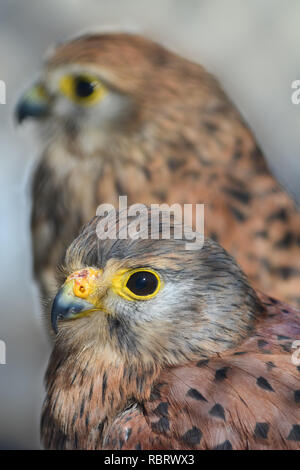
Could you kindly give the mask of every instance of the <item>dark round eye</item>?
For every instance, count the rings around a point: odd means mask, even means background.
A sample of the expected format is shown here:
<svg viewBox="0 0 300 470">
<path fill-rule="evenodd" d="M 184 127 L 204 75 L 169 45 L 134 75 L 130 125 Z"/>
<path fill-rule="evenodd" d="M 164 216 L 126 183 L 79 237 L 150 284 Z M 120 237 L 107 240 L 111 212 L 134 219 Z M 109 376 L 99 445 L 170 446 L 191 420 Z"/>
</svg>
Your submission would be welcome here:
<svg viewBox="0 0 300 470">
<path fill-rule="evenodd" d="M 139 271 L 132 274 L 128 280 L 126 286 L 132 293 L 138 296 L 147 296 L 152 294 L 156 291 L 158 284 L 158 280 L 156 276 L 152 272 L 146 271 Z"/>
<path fill-rule="evenodd" d="M 78 76 L 79 77 L 76 77 L 74 82 L 75 92 L 78 97 L 83 98 L 88 97 L 93 93 L 95 89 L 95 85 L 88 79 L 87 78 Z"/>
</svg>

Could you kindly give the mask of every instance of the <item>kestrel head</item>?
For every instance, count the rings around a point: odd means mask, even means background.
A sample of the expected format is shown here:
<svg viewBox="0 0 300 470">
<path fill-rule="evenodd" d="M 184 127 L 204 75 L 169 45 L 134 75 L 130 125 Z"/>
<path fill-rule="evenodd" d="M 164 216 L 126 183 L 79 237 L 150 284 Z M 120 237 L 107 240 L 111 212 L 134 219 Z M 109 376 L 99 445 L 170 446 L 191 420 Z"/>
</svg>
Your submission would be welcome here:
<svg viewBox="0 0 300 470">
<path fill-rule="evenodd" d="M 157 119 L 164 119 L 171 112 L 173 122 L 177 113 L 179 117 L 184 116 L 183 110 L 195 108 L 195 95 L 198 105 L 202 101 L 210 106 L 217 104 L 219 92 L 212 77 L 201 67 L 181 58 L 149 40 L 132 34 L 101 34 L 83 36 L 59 46 L 48 60 L 38 81 L 21 99 L 17 108 L 17 117 L 20 122 L 29 117 L 35 118 L 45 125 L 47 130 L 53 136 L 53 130 L 66 136 L 78 136 L 88 141 L 92 147 L 93 132 L 97 133 L 95 139 L 97 144 L 111 132 L 134 132 L 143 128 L 144 124 L 150 121 L 152 126 Z"/>
<path fill-rule="evenodd" d="M 124 229 L 122 220 L 117 218 L 115 227 L 116 239 L 100 240 L 97 235 L 97 224 L 101 218 L 95 217 L 82 231 L 67 250 L 65 265 L 66 280 L 54 300 L 51 315 L 53 328 L 57 333 L 56 340 L 62 348 L 71 348 L 77 352 L 90 349 L 93 356 L 107 351 L 116 357 L 125 358 L 130 362 L 139 361 L 146 363 L 176 364 L 221 352 L 237 345 L 251 331 L 256 315 L 261 309 L 258 298 L 232 257 L 213 241 L 207 238 L 201 250 L 186 250 L 186 240 L 173 238 L 169 239 L 150 239 L 145 237 L 136 239 L 123 239 Z M 150 214 L 146 232 L 150 235 Z M 161 224 L 158 230 L 161 236 Z"/>
</svg>

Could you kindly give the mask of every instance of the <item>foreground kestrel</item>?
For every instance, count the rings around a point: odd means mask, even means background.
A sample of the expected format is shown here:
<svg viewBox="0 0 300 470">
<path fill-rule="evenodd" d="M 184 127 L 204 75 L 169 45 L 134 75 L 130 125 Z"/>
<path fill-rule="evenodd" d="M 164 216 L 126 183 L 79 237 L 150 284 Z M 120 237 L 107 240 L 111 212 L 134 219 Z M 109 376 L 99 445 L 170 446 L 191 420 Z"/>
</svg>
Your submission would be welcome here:
<svg viewBox="0 0 300 470">
<path fill-rule="evenodd" d="M 96 233 L 99 217 L 95 217 L 83 230 L 67 251 L 65 263 L 66 280 L 54 301 L 51 315 L 52 325 L 57 335 L 46 377 L 47 396 L 44 404 L 42 420 L 42 436 L 45 448 L 53 449 L 300 449 L 300 357 L 292 353 L 293 341 L 300 338 L 300 312 L 265 295 L 257 295 L 232 257 L 215 242 L 207 238 L 201 250 L 186 250 L 185 240 L 119 239 L 122 227 L 116 220 L 116 240 L 99 240 Z"/>
<path fill-rule="evenodd" d="M 145 38 L 128 34 L 101 34 L 83 36 L 59 46 L 46 64 L 38 84 L 25 94 L 16 111 L 20 121 L 28 117 L 38 118 L 41 125 L 43 143 L 47 139 L 42 157 L 34 173 L 32 194 L 33 198 L 32 226 L 35 275 L 46 298 L 57 288 L 55 273 L 57 264 L 61 262 L 65 249 L 79 232 L 82 225 L 95 215 L 97 206 L 102 203 L 118 204 L 118 195 L 128 195 L 128 203 L 205 203 L 205 220 L 206 234 L 220 243 L 236 258 L 254 285 L 267 293 L 300 305 L 300 217 L 291 198 L 284 192 L 270 173 L 252 134 L 217 82 L 203 67 L 179 57 Z"/>
</svg>

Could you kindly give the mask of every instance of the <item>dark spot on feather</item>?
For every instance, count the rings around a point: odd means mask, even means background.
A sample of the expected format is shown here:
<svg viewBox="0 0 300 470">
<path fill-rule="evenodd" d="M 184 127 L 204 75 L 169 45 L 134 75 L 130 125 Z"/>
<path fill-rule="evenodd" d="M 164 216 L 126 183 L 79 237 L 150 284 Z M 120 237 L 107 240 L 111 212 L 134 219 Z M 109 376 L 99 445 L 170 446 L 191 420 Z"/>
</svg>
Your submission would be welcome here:
<svg viewBox="0 0 300 470">
<path fill-rule="evenodd" d="M 153 412 L 155 414 L 158 416 L 161 416 L 168 417 L 168 410 L 169 404 L 166 402 L 161 402 Z"/>
<path fill-rule="evenodd" d="M 105 424 L 104 421 L 101 421 L 98 426 L 98 431 L 99 429 L 100 435 L 101 435 L 103 431 L 104 425 Z"/>
<path fill-rule="evenodd" d="M 135 447 L 136 450 L 142 450 L 141 444 L 142 443 L 138 442 Z"/>
<path fill-rule="evenodd" d="M 203 123 L 205 127 L 208 131 L 213 133 L 217 131 L 218 131 L 219 127 L 215 123 L 206 121 L 207 122 L 203 122 Z"/>
<path fill-rule="evenodd" d="M 260 149 L 256 146 L 250 153 L 251 160 L 252 159 L 255 163 L 257 172 L 263 172 L 267 171 L 266 163 L 263 157 Z"/>
<path fill-rule="evenodd" d="M 152 195 L 156 198 L 161 202 L 165 202 L 167 199 L 167 192 L 163 190 L 155 190 L 157 191 L 152 191 Z"/>
<path fill-rule="evenodd" d="M 76 379 L 77 375 L 77 374 L 76 372 L 73 376 L 72 380 L 71 381 L 71 385 L 73 385 Z"/>
<path fill-rule="evenodd" d="M 78 417 L 78 414 L 75 412 L 72 419 L 72 427 L 73 427 Z"/>
<path fill-rule="evenodd" d="M 232 450 L 232 446 L 229 440 L 227 440 L 213 448 L 213 450 Z"/>
<path fill-rule="evenodd" d="M 225 422 L 225 412 L 223 407 L 218 402 L 217 404 L 213 406 L 209 412 L 209 414 L 213 416 L 224 420 Z"/>
<path fill-rule="evenodd" d="M 300 390 L 296 390 L 294 393 L 294 398 L 296 403 L 300 403 Z"/>
<path fill-rule="evenodd" d="M 85 403 L 85 399 L 83 398 L 81 403 L 80 412 L 80 418 L 82 418 L 84 411 Z"/>
<path fill-rule="evenodd" d="M 123 187 L 123 186 L 120 181 L 116 179 L 115 182 L 115 189 L 117 194 L 119 195 L 126 194 L 126 192 Z"/>
<path fill-rule="evenodd" d="M 184 158 L 170 157 L 167 162 L 168 164 L 168 166 L 171 171 L 175 171 L 177 170 L 185 164 L 185 162 Z"/>
<path fill-rule="evenodd" d="M 275 247 L 279 249 L 286 249 L 290 248 L 294 241 L 294 234 L 291 232 L 287 232 L 280 240 L 275 243 Z"/>
<path fill-rule="evenodd" d="M 193 388 L 192 388 L 187 392 L 187 396 L 188 396 L 196 400 L 201 401 L 205 401 L 207 402 L 206 398 L 197 390 Z"/>
<path fill-rule="evenodd" d="M 202 360 L 198 361 L 196 365 L 198 366 L 196 367 L 201 367 L 207 365 L 208 365 L 209 361 L 209 359 L 204 359 L 206 360 Z"/>
<path fill-rule="evenodd" d="M 229 367 L 224 367 L 217 370 L 216 369 L 215 376 L 215 380 L 217 381 L 221 381 L 227 378 L 227 372 L 229 369 Z"/>
<path fill-rule="evenodd" d="M 202 432 L 196 427 L 194 426 L 189 430 L 181 437 L 182 441 L 191 446 L 199 444 L 202 436 Z"/>
<path fill-rule="evenodd" d="M 258 231 L 254 233 L 255 238 L 256 237 L 263 238 L 265 239 L 268 238 L 268 232 L 265 230 L 260 230 L 262 231 Z"/>
<path fill-rule="evenodd" d="M 210 234 L 210 238 L 215 241 L 218 242 L 219 238 L 217 233 L 215 232 L 211 232 Z"/>
<path fill-rule="evenodd" d="M 277 210 L 270 215 L 267 220 L 268 222 L 278 220 L 283 221 L 287 221 L 288 217 L 287 210 L 284 208 Z"/>
<path fill-rule="evenodd" d="M 277 335 L 278 340 L 289 340 L 292 338 L 282 335 Z"/>
<path fill-rule="evenodd" d="M 264 340 L 260 339 L 257 341 L 257 343 L 259 348 L 263 348 L 264 346 L 268 345 L 268 342 Z"/>
<path fill-rule="evenodd" d="M 289 440 L 296 441 L 300 441 L 300 425 L 293 425 L 293 426 L 288 437 L 286 438 Z"/>
<path fill-rule="evenodd" d="M 103 373 L 102 386 L 102 404 L 104 404 L 106 392 L 107 386 L 107 376 L 106 372 Z"/>
<path fill-rule="evenodd" d="M 158 48 L 153 51 L 152 56 L 153 63 L 157 66 L 161 67 L 162 66 L 166 66 L 169 61 L 169 56 L 167 52 L 165 50 L 158 47 Z"/>
<path fill-rule="evenodd" d="M 268 370 L 272 370 L 271 369 L 276 367 L 274 363 L 271 361 L 270 361 L 266 363 Z"/>
<path fill-rule="evenodd" d="M 140 168 L 142 171 L 148 182 L 149 181 L 151 180 L 151 173 L 147 167 L 145 166 L 141 166 Z"/>
<path fill-rule="evenodd" d="M 257 422 L 254 431 L 254 436 L 258 438 L 266 439 L 268 434 L 269 428 L 269 424 L 265 422 Z"/>
<path fill-rule="evenodd" d="M 151 427 L 153 431 L 158 432 L 164 433 L 168 431 L 169 431 L 169 422 L 168 418 L 164 417 L 163 417 L 159 419 L 160 420 L 154 423 L 151 423 Z"/>
<path fill-rule="evenodd" d="M 234 355 L 243 355 L 248 353 L 245 351 L 237 351 L 239 352 L 235 352 Z"/>
<path fill-rule="evenodd" d="M 277 268 L 276 269 L 276 270 L 281 277 L 285 280 L 286 280 L 295 275 L 299 276 L 299 271 L 298 271 L 293 268 L 289 266 L 281 266 Z"/>
<path fill-rule="evenodd" d="M 90 387 L 89 396 L 89 402 L 91 400 L 93 393 L 93 382 Z"/>
<path fill-rule="evenodd" d="M 183 179 L 188 178 L 186 179 L 198 180 L 201 176 L 200 172 L 193 170 L 189 170 L 182 172 L 182 175 L 181 175 Z"/>
<path fill-rule="evenodd" d="M 282 344 L 280 345 L 282 349 L 286 352 L 290 353 L 291 351 L 291 344 L 284 344 L 282 345 Z"/>
<path fill-rule="evenodd" d="M 227 188 L 223 188 L 224 192 L 243 204 L 247 204 L 249 203 L 251 199 L 251 195 L 248 191 L 240 189 Z"/>
<path fill-rule="evenodd" d="M 228 207 L 231 212 L 234 216 L 236 220 L 240 222 L 244 222 L 246 219 L 247 218 L 245 214 L 235 207 L 230 205 L 228 205 Z"/>
<path fill-rule="evenodd" d="M 261 377 L 258 378 L 256 384 L 261 388 L 265 390 L 274 392 L 274 390 L 270 384 L 265 378 L 261 376 Z"/>
</svg>

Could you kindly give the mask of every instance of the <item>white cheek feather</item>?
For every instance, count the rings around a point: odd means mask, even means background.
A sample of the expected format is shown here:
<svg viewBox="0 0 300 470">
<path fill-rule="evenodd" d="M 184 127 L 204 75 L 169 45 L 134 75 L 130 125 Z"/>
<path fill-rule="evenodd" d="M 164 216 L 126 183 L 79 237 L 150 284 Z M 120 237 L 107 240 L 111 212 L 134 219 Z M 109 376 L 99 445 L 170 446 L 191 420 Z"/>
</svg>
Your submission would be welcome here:
<svg viewBox="0 0 300 470">
<path fill-rule="evenodd" d="M 187 299 L 190 298 L 194 288 L 193 282 L 182 283 L 180 282 L 170 282 L 165 283 L 160 292 L 154 297 L 148 300 L 126 300 L 116 294 L 111 293 L 107 296 L 105 306 L 110 310 L 116 313 L 117 316 L 134 320 L 138 323 L 148 322 L 154 320 L 161 320 L 172 321 L 175 312 L 182 307 L 183 311 L 187 303 Z"/>
<path fill-rule="evenodd" d="M 125 120 L 130 113 L 131 107 L 131 102 L 129 97 L 120 94 L 109 90 L 107 94 L 97 102 L 92 104 L 76 103 L 61 93 L 59 87 L 59 83 L 62 77 L 66 75 L 87 74 L 95 75 L 104 80 L 108 80 L 112 79 L 109 73 L 96 67 L 83 68 L 76 64 L 59 68 L 53 71 L 48 71 L 44 77 L 44 81 L 47 85 L 48 92 L 55 97 L 52 107 L 51 117 L 47 122 L 49 126 L 55 126 L 63 128 L 64 124 L 74 124 L 74 128 L 78 133 L 77 137 L 83 154 L 87 155 L 107 147 L 110 141 L 109 132 L 114 129 L 118 122 Z M 59 129 L 56 130 L 55 135 L 59 134 Z"/>
</svg>

